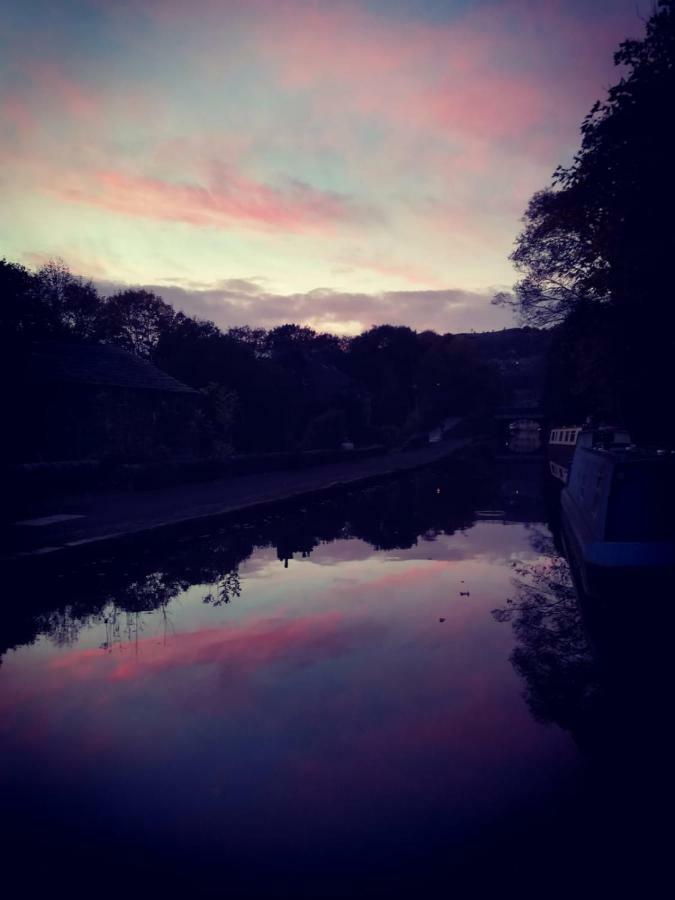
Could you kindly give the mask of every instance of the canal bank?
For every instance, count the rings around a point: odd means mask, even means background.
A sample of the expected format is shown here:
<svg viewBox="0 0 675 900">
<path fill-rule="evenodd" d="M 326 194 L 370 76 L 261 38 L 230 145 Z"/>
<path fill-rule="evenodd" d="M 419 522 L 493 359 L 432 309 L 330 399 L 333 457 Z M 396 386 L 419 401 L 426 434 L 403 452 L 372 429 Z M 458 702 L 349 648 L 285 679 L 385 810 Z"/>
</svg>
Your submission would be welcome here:
<svg viewBox="0 0 675 900">
<path fill-rule="evenodd" d="M 308 470 L 264 473 L 138 492 L 102 492 L 59 498 L 37 516 L 12 523 L 5 529 L 3 563 L 16 564 L 80 555 L 90 556 L 117 544 L 124 544 L 142 537 L 210 526 L 231 515 L 247 511 L 256 511 L 280 502 L 339 489 L 429 465 L 463 450 L 473 442 L 471 438 L 456 438 L 416 449 L 391 453 L 383 456 L 318 466 Z"/>
</svg>

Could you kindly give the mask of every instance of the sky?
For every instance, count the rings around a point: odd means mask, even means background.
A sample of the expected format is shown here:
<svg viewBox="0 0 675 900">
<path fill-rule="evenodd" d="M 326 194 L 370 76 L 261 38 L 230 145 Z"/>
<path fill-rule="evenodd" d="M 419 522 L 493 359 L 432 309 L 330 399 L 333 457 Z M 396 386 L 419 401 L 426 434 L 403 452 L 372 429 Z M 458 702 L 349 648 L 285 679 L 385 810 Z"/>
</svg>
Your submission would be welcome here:
<svg viewBox="0 0 675 900">
<path fill-rule="evenodd" d="M 569 163 L 579 142 L 579 125 L 591 106 L 619 76 L 611 58 L 620 40 L 641 35 L 652 4 L 645 0 L 399 0 L 0 0 L 0 256 L 33 267 L 57 257 L 108 292 L 124 284 L 150 287 L 180 309 L 227 326 L 243 324 L 270 327 L 289 320 L 348 335 L 385 322 L 441 331 L 485 330 L 514 324 L 510 313 L 490 304 L 492 295 L 515 281 L 509 257 L 529 196 L 548 184 L 556 165 Z"/>
</svg>

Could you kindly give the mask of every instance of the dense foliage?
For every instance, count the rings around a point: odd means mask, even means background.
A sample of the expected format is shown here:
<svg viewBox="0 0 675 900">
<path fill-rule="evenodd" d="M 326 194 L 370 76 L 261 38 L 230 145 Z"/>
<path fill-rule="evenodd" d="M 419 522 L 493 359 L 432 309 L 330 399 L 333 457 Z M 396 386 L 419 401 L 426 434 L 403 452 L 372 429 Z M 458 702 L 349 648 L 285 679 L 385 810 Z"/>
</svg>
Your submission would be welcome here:
<svg viewBox="0 0 675 900">
<path fill-rule="evenodd" d="M 673 110 L 675 106 L 675 0 L 659 0 L 642 40 L 624 41 L 615 55 L 615 63 L 623 69 L 623 76 L 609 91 L 606 100 L 595 104 L 581 126 L 582 144 L 571 165 L 556 169 L 551 187 L 534 195 L 525 213 L 523 229 L 511 258 L 523 276 L 510 296 L 499 295 L 498 302 L 513 302 L 526 322 L 536 325 L 563 323 L 554 351 L 551 393 L 554 414 L 576 417 L 597 412 L 626 420 L 639 434 L 673 436 L 673 427 L 664 414 L 662 399 L 673 394 L 675 344 L 672 327 L 672 261 L 675 255 L 675 178 L 673 174 Z"/>
<path fill-rule="evenodd" d="M 0 260 L 0 326 L 8 375 L 17 370 L 17 357 L 28 352 L 35 341 L 80 341 L 113 344 L 144 358 L 204 395 L 204 413 L 216 439 L 213 446 L 247 452 L 338 447 L 346 440 L 357 445 L 401 443 L 450 416 L 485 411 L 498 400 L 498 379 L 493 369 L 480 357 L 470 336 L 416 332 L 406 327 L 381 325 L 349 340 L 288 323 L 268 331 L 243 327 L 222 331 L 214 323 L 186 316 L 149 291 L 128 289 L 102 298 L 93 284 L 73 275 L 62 263 L 52 262 L 34 273 L 19 265 Z"/>
</svg>

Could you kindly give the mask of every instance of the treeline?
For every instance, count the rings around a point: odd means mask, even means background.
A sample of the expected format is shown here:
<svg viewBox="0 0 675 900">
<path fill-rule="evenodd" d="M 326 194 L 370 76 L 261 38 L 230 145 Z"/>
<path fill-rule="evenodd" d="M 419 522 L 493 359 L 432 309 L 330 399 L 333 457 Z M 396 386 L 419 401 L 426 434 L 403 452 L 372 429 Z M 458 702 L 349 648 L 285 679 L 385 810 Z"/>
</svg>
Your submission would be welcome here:
<svg viewBox="0 0 675 900">
<path fill-rule="evenodd" d="M 675 106 L 675 0 L 659 0 L 647 23 L 644 39 L 623 41 L 614 57 L 623 74 L 602 102 L 596 103 L 581 125 L 581 146 L 570 166 L 557 168 L 550 187 L 534 194 L 523 217 L 524 226 L 511 258 L 522 276 L 511 295 L 498 295 L 495 301 L 513 304 L 527 323 L 538 326 L 558 325 L 551 348 L 547 400 L 552 418 L 573 424 L 590 415 L 627 424 L 638 439 L 675 443 L 675 422 L 671 413 L 675 378 L 675 335 L 673 310 L 672 266 L 675 255 L 675 182 L 673 160 L 673 110 Z"/>
<path fill-rule="evenodd" d="M 500 384 L 496 370 L 483 360 L 470 336 L 417 332 L 404 326 L 378 325 L 353 338 L 337 337 L 291 323 L 267 330 L 243 326 L 223 331 L 214 324 L 176 311 L 157 294 L 133 288 L 102 297 L 92 283 L 71 273 L 64 264 L 52 261 L 35 272 L 13 262 L 0 261 L 0 318 L 6 386 L 13 381 L 12 373 L 20 370 L 16 360 L 37 342 L 54 341 L 111 344 L 148 360 L 183 383 L 203 393 L 205 411 L 221 438 L 217 446 L 246 453 L 338 447 L 343 443 L 395 445 L 453 415 L 484 414 L 499 400 Z"/>
</svg>

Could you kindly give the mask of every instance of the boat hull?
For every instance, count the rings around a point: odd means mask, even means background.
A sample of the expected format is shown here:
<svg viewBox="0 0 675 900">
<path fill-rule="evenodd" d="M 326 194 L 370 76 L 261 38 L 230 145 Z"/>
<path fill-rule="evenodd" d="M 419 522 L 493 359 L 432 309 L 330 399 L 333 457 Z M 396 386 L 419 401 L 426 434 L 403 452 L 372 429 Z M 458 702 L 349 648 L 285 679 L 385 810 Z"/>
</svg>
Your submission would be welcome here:
<svg viewBox="0 0 675 900">
<path fill-rule="evenodd" d="M 567 488 L 561 492 L 562 527 L 567 550 L 577 568 L 585 592 L 590 596 L 617 596 L 644 590 L 661 589 L 664 584 L 675 583 L 675 541 L 616 541 L 598 540 Z"/>
</svg>

